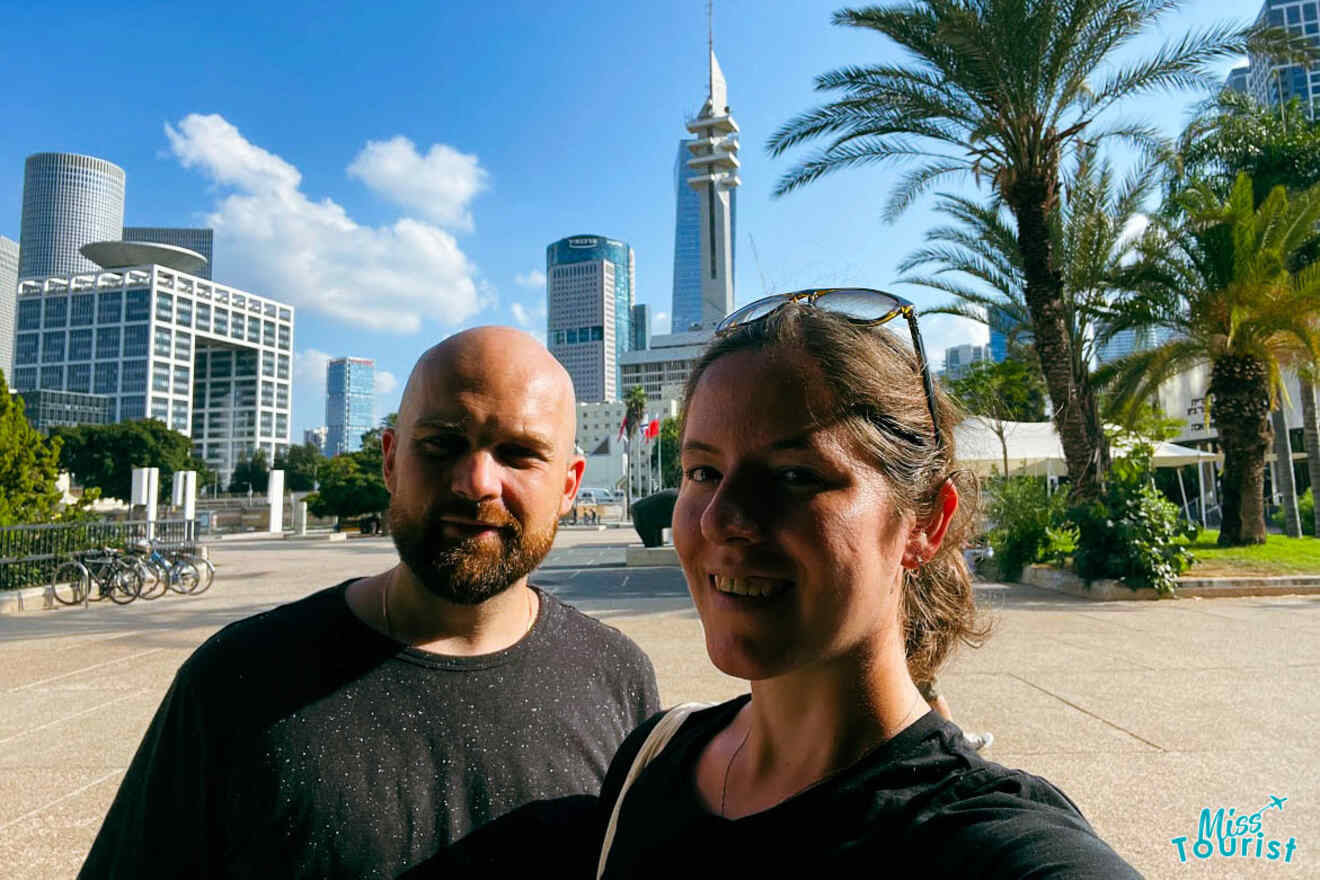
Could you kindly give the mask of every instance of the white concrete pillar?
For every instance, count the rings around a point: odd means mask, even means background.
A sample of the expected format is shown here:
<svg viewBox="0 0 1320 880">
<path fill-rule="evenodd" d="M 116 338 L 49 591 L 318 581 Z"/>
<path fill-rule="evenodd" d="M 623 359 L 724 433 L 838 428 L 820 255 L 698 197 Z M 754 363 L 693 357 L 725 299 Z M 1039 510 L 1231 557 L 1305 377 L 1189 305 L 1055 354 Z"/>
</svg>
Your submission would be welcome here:
<svg viewBox="0 0 1320 880">
<path fill-rule="evenodd" d="M 159 468 L 134 468 L 132 472 L 132 504 L 145 506 L 148 539 L 154 537 L 154 526 L 157 519 L 157 502 L 159 486 Z"/>
<path fill-rule="evenodd" d="M 284 470 L 270 470 L 269 475 L 269 480 L 267 492 L 267 499 L 270 514 L 268 528 L 270 532 L 282 532 L 284 493 Z"/>
<path fill-rule="evenodd" d="M 298 535 L 306 535 L 307 531 L 307 503 L 299 500 L 295 509 L 295 530 Z"/>
</svg>

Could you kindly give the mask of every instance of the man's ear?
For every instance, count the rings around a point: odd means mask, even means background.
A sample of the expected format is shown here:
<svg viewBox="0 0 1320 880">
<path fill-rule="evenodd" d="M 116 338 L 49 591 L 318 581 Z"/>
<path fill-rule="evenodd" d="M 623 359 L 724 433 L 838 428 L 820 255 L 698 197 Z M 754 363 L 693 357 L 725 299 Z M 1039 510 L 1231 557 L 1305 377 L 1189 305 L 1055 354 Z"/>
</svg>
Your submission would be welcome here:
<svg viewBox="0 0 1320 880">
<path fill-rule="evenodd" d="M 915 525 L 909 535 L 902 560 L 902 566 L 907 569 L 918 569 L 935 555 L 943 541 L 959 503 L 959 494 L 952 480 L 946 480 L 939 488 L 935 509 L 926 520 Z"/>
<path fill-rule="evenodd" d="M 585 457 L 574 455 L 568 459 L 559 514 L 561 516 L 566 515 L 572 508 L 583 477 L 585 466 Z"/>
<path fill-rule="evenodd" d="M 387 427 L 383 431 L 381 436 L 382 454 L 382 476 L 390 494 L 394 494 L 395 455 L 399 441 L 396 429 Z"/>
</svg>

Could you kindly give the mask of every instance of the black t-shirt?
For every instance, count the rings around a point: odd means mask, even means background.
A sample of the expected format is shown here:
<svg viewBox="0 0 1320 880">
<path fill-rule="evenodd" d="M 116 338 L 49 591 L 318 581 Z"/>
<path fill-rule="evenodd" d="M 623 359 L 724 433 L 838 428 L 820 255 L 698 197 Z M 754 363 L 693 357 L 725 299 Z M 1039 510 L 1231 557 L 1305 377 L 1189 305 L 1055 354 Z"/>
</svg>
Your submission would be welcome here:
<svg viewBox="0 0 1320 880">
<path fill-rule="evenodd" d="M 344 598 L 347 582 L 224 628 L 199 648 L 182 666 L 139 747 L 81 872 L 82 877 L 395 877 L 484 824 L 529 804 L 579 809 L 595 795 L 611 758 L 626 735 L 659 707 L 656 680 L 648 657 L 626 636 L 541 592 L 539 614 L 529 635 L 504 651 L 477 657 L 450 657 L 408 648 L 372 630 L 352 613 Z"/>
<path fill-rule="evenodd" d="M 800 877 L 899 877 L 899 869 L 924 878 L 1128 878 L 1140 876 L 1095 834 L 1074 804 L 1046 780 L 983 760 L 967 744 L 958 728 L 931 712 L 845 770 L 769 809 L 734 821 L 713 815 L 704 808 L 695 787 L 695 766 L 702 749 L 750 698 L 746 696 L 693 714 L 629 789 L 623 802 L 605 876 L 609 878 Z M 598 818 L 601 837 L 627 772 L 658 715 L 629 736 L 611 766 L 601 793 Z"/>
</svg>

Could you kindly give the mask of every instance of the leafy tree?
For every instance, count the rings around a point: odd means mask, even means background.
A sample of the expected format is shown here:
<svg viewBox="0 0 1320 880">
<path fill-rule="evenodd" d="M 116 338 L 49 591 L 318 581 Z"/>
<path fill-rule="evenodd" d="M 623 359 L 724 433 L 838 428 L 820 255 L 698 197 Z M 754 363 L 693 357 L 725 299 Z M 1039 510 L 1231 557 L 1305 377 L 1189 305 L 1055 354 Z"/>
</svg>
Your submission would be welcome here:
<svg viewBox="0 0 1320 880">
<path fill-rule="evenodd" d="M 281 469 L 285 471 L 285 488 L 292 491 L 310 491 L 315 489 L 319 473 L 325 466 L 328 460 L 315 446 L 308 444 L 291 446 L 285 453 L 277 454 L 274 461 L 274 469 Z"/>
<path fill-rule="evenodd" d="M 309 511 L 319 517 L 332 516 L 350 518 L 383 511 L 389 507 L 389 494 L 379 467 L 372 469 L 372 458 L 364 452 L 342 453 L 329 460 L 321 470 L 319 491 L 306 497 Z"/>
<path fill-rule="evenodd" d="M 1077 0 L 1067 3 L 1038 0 L 915 0 L 911 3 L 842 10 L 834 15 L 835 24 L 875 31 L 907 50 L 909 62 L 844 67 L 817 77 L 817 90 L 842 93 L 839 98 L 790 120 L 772 135 L 767 145 L 774 156 L 809 141 L 827 137 L 827 146 L 784 174 L 775 191 L 781 195 L 837 170 L 869 164 L 917 161 L 918 165 L 898 180 L 885 212 L 891 220 L 938 181 L 959 174 L 987 184 L 1013 215 L 1022 261 L 1025 302 L 1075 494 L 1096 498 L 1104 466 L 1104 442 L 1093 394 L 1070 335 L 1066 306 L 1064 267 L 1053 236 L 1060 197 L 1060 167 L 1070 145 L 1119 138 L 1155 150 L 1163 143 L 1154 127 L 1109 120 L 1108 111 L 1131 96 L 1156 90 L 1218 84 L 1207 63 L 1244 52 L 1248 34 L 1223 24 L 1168 44 L 1148 56 L 1120 61 L 1117 56 L 1180 4 L 1175 0 Z"/>
<path fill-rule="evenodd" d="M 1000 440 L 1003 456 L 1003 475 L 1008 476 L 1007 422 L 1022 421 L 1044 421 L 1044 389 L 1037 373 L 1031 369 L 1029 364 L 1019 360 L 1006 360 L 1000 363 L 986 362 L 974 363 L 963 376 L 948 383 L 949 389 L 968 411 L 984 418 L 991 429 Z"/>
<path fill-rule="evenodd" d="M 1268 410 L 1280 384 L 1280 366 L 1301 347 L 1313 358 L 1320 349 L 1320 334 L 1311 318 L 1320 306 L 1320 265 L 1292 273 L 1287 268 L 1292 256 L 1307 242 L 1320 218 L 1320 185 L 1289 198 L 1283 187 L 1276 187 L 1258 209 L 1254 204 L 1251 178 L 1240 174 L 1228 200 L 1221 200 L 1210 185 L 1200 183 L 1175 196 L 1176 207 L 1153 217 L 1139 245 L 1141 259 L 1128 269 L 1122 285 L 1132 292 L 1111 317 L 1112 331 L 1155 326 L 1172 330 L 1172 338 L 1155 348 L 1133 354 L 1102 369 L 1099 379 L 1111 379 L 1115 407 L 1134 407 L 1149 399 L 1161 383 L 1199 364 L 1210 363 L 1209 401 L 1225 456 L 1223 475 L 1221 546 L 1265 542 L 1263 491 L 1265 455 L 1271 438 Z"/>
<path fill-rule="evenodd" d="M 0 526 L 50 522 L 58 517 L 61 496 L 55 485 L 58 477 L 61 442 L 59 438 L 44 439 L 31 425 L 25 416 L 25 403 L 21 397 L 10 394 L 4 374 L 0 369 Z"/>
<path fill-rule="evenodd" d="M 228 491 L 232 493 L 247 492 L 264 495 L 269 487 L 269 467 L 264 449 L 258 448 L 251 456 L 239 459 L 232 473 Z"/>
<path fill-rule="evenodd" d="M 60 426 L 51 429 L 51 437 L 61 440 L 60 467 L 71 472 L 78 483 L 87 488 L 99 487 L 102 496 L 131 501 L 132 471 L 139 466 L 159 468 L 159 498 L 163 501 L 170 497 L 172 477 L 177 470 L 197 470 L 199 485 L 206 485 L 212 474 L 204 462 L 194 456 L 191 438 L 169 428 L 162 421 L 149 419 L 105 425 Z"/>
<path fill-rule="evenodd" d="M 678 488 L 681 481 L 681 465 L 679 451 L 678 421 L 674 418 L 666 418 L 661 421 L 659 441 L 651 445 L 651 460 L 653 469 L 658 465 L 661 470 L 662 485 L 666 488 Z"/>
</svg>

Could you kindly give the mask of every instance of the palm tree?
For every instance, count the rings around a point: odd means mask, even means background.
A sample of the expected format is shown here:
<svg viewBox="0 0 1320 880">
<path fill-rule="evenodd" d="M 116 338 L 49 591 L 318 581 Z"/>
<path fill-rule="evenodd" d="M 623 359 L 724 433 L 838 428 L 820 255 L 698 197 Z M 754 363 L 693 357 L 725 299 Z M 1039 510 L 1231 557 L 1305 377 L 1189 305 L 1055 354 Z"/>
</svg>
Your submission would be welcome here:
<svg viewBox="0 0 1320 880">
<path fill-rule="evenodd" d="M 632 467 L 631 447 L 633 436 L 637 426 L 641 422 L 645 415 L 648 399 L 645 389 L 640 386 L 634 386 L 625 393 L 625 450 L 628 454 L 629 467 L 625 469 L 624 479 L 625 483 L 625 513 L 629 513 L 631 509 L 632 484 L 630 471 Z"/>
<path fill-rule="evenodd" d="M 1245 94 L 1225 91 L 1210 102 L 1182 133 L 1171 185 L 1190 179 L 1202 179 L 1227 196 L 1239 172 L 1252 175 L 1254 199 L 1258 207 L 1273 188 L 1280 185 L 1292 192 L 1320 183 L 1320 123 L 1309 118 L 1298 98 L 1277 107 L 1264 106 Z M 1299 380 L 1304 442 L 1313 494 L 1320 494 L 1320 422 L 1317 418 L 1316 385 L 1320 367 L 1302 357 L 1293 362 Z M 1300 253 L 1294 269 L 1314 261 L 1320 249 L 1315 238 Z M 1320 504 L 1311 527 L 1314 534 L 1320 534 Z M 1285 510 L 1290 514 L 1295 507 L 1294 501 L 1285 498 Z M 1290 515 L 1284 523 L 1292 524 Z"/>
<path fill-rule="evenodd" d="M 1103 437 L 1091 385 L 1074 367 L 1077 357 L 1070 339 L 1064 289 L 1064 270 L 1051 231 L 1059 201 L 1061 160 L 1070 145 L 1119 138 L 1153 149 L 1162 143 L 1153 127 L 1110 120 L 1107 112 L 1124 99 L 1150 90 L 1212 85 L 1216 80 L 1205 64 L 1244 52 L 1248 33 L 1223 24 L 1167 44 L 1148 57 L 1120 64 L 1114 57 L 1179 5 L 1178 0 L 916 0 L 896 5 L 840 10 L 834 23 L 878 32 L 908 51 L 911 63 L 844 67 L 817 77 L 817 90 L 841 92 L 841 98 L 791 119 L 772 135 L 767 145 L 774 156 L 813 139 L 828 138 L 827 146 L 783 175 L 775 191 L 781 195 L 840 169 L 885 162 L 917 161 L 896 185 L 885 213 L 891 220 L 938 181 L 955 174 L 986 183 L 1014 216 L 1035 346 L 1050 394 L 1075 496 L 1094 497 L 1105 465 Z"/>
<path fill-rule="evenodd" d="M 1270 407 L 1281 386 L 1280 365 L 1303 350 L 1311 360 L 1320 352 L 1320 334 L 1310 318 L 1320 306 L 1320 265 L 1289 272 L 1289 261 L 1308 242 L 1320 217 L 1320 185 L 1289 198 L 1282 186 L 1273 189 L 1258 209 L 1254 206 L 1251 177 L 1240 174 L 1227 200 L 1220 198 L 1204 181 L 1175 196 L 1170 210 L 1154 217 L 1140 243 L 1141 259 L 1127 270 L 1122 284 L 1131 293 L 1112 313 L 1109 332 L 1155 325 L 1171 331 L 1171 338 L 1155 348 L 1132 355 L 1099 371 L 1098 380 L 1111 380 L 1115 405 L 1123 409 L 1137 405 L 1152 395 L 1162 382 L 1206 362 L 1210 365 L 1208 396 L 1224 453 L 1221 546 L 1265 542 L 1263 492 L 1265 456 L 1271 439 Z"/>
</svg>

